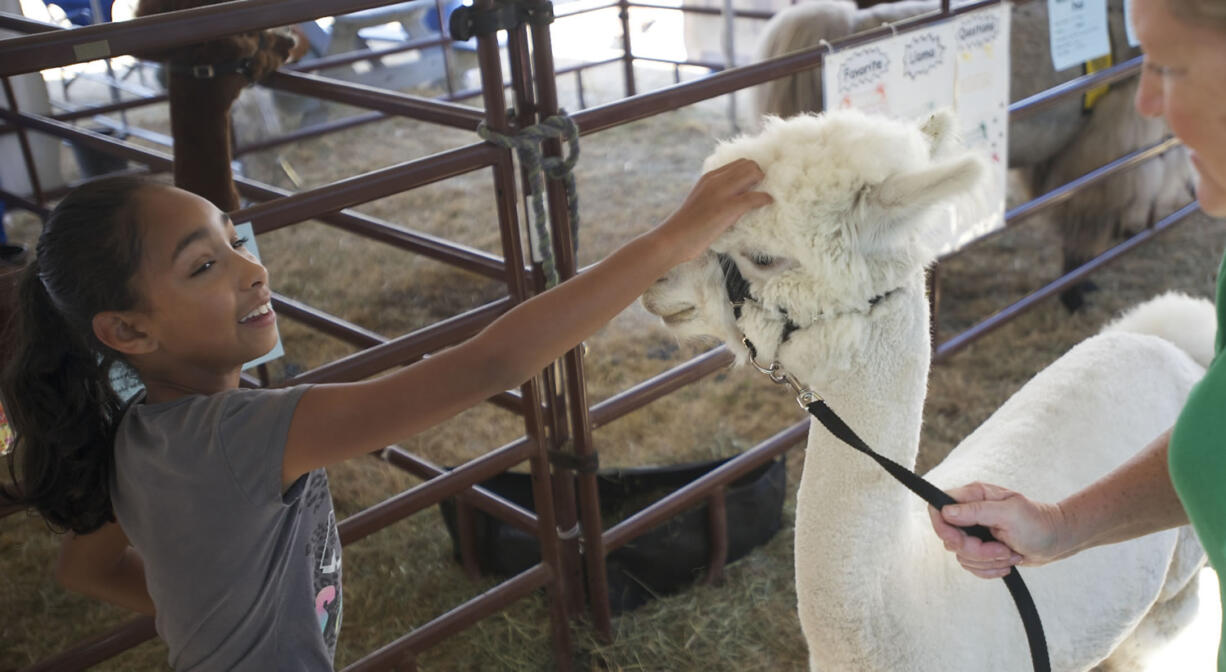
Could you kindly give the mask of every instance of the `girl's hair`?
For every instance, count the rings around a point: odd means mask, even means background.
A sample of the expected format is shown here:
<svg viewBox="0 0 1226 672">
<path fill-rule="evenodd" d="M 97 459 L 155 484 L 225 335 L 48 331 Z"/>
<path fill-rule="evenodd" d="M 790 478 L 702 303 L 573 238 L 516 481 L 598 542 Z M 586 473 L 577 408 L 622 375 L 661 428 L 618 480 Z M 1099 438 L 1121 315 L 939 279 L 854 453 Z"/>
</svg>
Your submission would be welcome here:
<svg viewBox="0 0 1226 672">
<path fill-rule="evenodd" d="M 1226 33 L 1226 0 L 1169 0 L 1172 13 L 1180 19 L 1195 25 L 1203 25 Z"/>
<path fill-rule="evenodd" d="M 111 384 L 112 368 L 123 360 L 94 336 L 92 318 L 101 311 L 132 309 L 139 301 L 131 282 L 139 267 L 141 248 L 135 195 L 142 189 L 158 183 L 143 178 L 123 176 L 92 180 L 69 193 L 51 213 L 38 240 L 35 260 L 23 271 L 19 283 L 16 314 L 10 327 L 10 358 L 0 376 L 0 398 L 14 433 L 13 450 L 7 458 L 14 491 L 8 495 L 18 503 L 35 507 L 52 527 L 87 534 L 113 519 L 109 487 L 113 463 L 113 440 L 124 406 Z"/>
</svg>

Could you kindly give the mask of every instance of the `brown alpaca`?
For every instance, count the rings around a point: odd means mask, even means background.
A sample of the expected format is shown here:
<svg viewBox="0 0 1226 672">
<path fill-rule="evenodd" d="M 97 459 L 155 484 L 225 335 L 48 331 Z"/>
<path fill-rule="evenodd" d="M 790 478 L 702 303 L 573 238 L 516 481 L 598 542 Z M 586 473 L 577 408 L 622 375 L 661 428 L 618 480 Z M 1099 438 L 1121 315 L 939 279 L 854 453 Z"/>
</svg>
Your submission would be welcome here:
<svg viewBox="0 0 1226 672">
<path fill-rule="evenodd" d="M 284 31 L 265 30 L 243 33 L 153 53 L 139 54 L 143 58 L 164 62 L 168 71 L 168 89 L 172 136 L 174 141 L 174 184 L 179 187 L 204 197 L 226 212 L 236 210 L 241 206 L 231 170 L 232 148 L 232 132 L 229 111 L 244 87 L 267 76 L 296 54 L 294 37 Z M 218 2 L 223 0 L 140 0 L 135 13 L 139 16 L 193 8 Z"/>
</svg>

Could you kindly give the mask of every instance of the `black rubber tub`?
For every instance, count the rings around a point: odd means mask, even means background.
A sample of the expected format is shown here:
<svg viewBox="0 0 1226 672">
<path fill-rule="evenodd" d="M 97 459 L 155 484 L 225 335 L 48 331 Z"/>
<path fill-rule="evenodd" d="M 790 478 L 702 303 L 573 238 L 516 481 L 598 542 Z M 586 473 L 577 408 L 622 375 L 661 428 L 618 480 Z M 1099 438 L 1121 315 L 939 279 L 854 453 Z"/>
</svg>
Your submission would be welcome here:
<svg viewBox="0 0 1226 672">
<path fill-rule="evenodd" d="M 705 503 L 688 510 L 607 555 L 609 589 L 612 611 L 616 613 L 636 608 L 656 596 L 676 593 L 704 574 L 708 564 L 710 544 L 707 507 Z M 781 527 L 783 501 L 786 493 L 786 463 L 780 457 L 730 484 L 725 494 L 728 535 L 728 562 L 734 561 L 773 537 Z M 596 474 L 605 529 L 733 458 L 661 467 L 606 470 Z M 476 556 L 481 573 L 499 576 L 513 576 L 540 562 L 538 539 L 474 509 Z M 534 510 L 528 474 L 504 473 L 479 484 L 483 487 L 527 509 Z M 452 541 L 454 558 L 461 560 L 454 500 L 446 500 L 439 505 Z"/>
</svg>

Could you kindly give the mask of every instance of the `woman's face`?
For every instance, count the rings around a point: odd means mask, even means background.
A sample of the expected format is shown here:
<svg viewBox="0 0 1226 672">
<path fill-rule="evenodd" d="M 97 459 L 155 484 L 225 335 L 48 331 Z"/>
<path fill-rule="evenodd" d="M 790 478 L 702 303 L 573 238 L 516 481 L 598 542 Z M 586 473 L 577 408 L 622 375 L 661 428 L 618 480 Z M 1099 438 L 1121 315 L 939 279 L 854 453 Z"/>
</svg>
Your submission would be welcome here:
<svg viewBox="0 0 1226 672">
<path fill-rule="evenodd" d="M 1175 135 L 1190 149 L 1190 158 L 1198 176 L 1197 197 L 1202 209 L 1214 216 L 1226 216 L 1226 32 L 1178 18 L 1172 13 L 1168 0 L 1133 0 L 1133 23 L 1145 54 L 1145 63 L 1136 100 L 1137 111 L 1147 116 L 1164 116 Z"/>
</svg>

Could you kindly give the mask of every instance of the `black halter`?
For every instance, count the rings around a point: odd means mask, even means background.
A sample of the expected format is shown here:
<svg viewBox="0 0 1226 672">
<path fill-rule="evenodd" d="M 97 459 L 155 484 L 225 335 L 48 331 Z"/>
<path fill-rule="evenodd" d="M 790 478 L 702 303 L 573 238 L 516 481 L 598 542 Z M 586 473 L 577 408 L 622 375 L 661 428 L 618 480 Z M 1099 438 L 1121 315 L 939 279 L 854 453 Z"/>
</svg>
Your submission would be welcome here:
<svg viewBox="0 0 1226 672">
<path fill-rule="evenodd" d="M 909 469 L 872 450 L 826 403 L 824 399 L 784 369 L 777 360 L 765 365 L 759 362 L 757 349 L 749 339 L 742 334 L 742 341 L 749 353 L 750 363 L 776 383 L 789 385 L 796 394 L 798 403 L 833 435 L 844 443 L 874 460 L 900 483 L 938 510 L 956 502 L 952 497 Z M 1014 601 L 1022 621 L 1030 649 L 1033 668 L 1036 672 L 1050 672 L 1049 655 L 1040 618 L 1032 597 L 1018 570 L 1014 569 L 1002 578 Z M 762 303 L 749 292 L 749 283 L 740 272 L 735 262 L 728 255 L 718 254 L 718 258 L 724 277 L 725 289 L 736 319 L 740 320 L 742 304 L 747 301 Z M 986 542 L 995 539 L 986 527 L 975 525 L 962 528 L 965 532 Z M 781 342 L 800 327 L 787 318 Z M 869 299 L 870 307 L 896 290 Z M 786 310 L 780 307 L 780 312 L 786 316 Z"/>
<path fill-rule="evenodd" d="M 265 31 L 260 30 L 258 34 L 257 46 L 252 55 L 228 61 L 212 64 L 202 64 L 190 65 L 171 62 L 167 64 L 169 74 L 188 77 L 199 80 L 208 80 L 229 74 L 242 74 L 250 83 L 254 83 L 254 59 L 266 45 Z"/>
<path fill-rule="evenodd" d="M 723 275 L 725 288 L 728 300 L 732 306 L 735 319 L 739 321 L 741 317 L 743 303 L 750 302 L 763 305 L 761 301 L 750 293 L 750 284 L 741 273 L 736 263 L 728 254 L 718 253 L 717 257 Z M 788 316 L 787 310 L 781 306 L 776 306 L 777 311 L 786 318 L 783 328 L 780 342 L 787 342 L 792 333 L 802 328 Z M 897 290 L 891 290 L 882 294 L 869 298 L 868 303 L 870 308 Z M 817 316 L 823 316 L 820 311 Z M 754 351 L 753 356 L 757 357 Z"/>
</svg>

